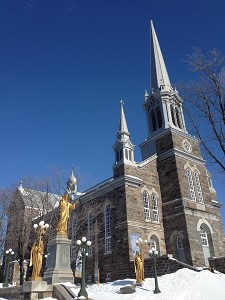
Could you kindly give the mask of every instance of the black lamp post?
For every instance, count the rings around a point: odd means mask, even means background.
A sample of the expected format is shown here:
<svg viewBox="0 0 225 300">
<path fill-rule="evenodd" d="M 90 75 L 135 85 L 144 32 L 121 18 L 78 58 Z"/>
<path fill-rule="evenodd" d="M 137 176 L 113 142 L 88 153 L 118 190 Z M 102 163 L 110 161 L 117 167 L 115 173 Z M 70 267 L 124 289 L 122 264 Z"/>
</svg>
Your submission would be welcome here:
<svg viewBox="0 0 225 300">
<path fill-rule="evenodd" d="M 9 264 L 13 255 L 14 255 L 14 251 L 10 248 L 9 250 L 6 250 L 6 267 L 5 276 L 4 280 L 3 287 L 8 287 L 9 285 L 8 281 L 9 269 Z"/>
<path fill-rule="evenodd" d="M 91 242 L 90 241 L 86 241 L 86 237 L 82 237 L 82 239 L 81 240 L 77 240 L 78 250 L 78 254 L 80 250 L 82 261 L 82 275 L 81 288 L 78 294 L 78 297 L 83 296 L 87 299 L 88 299 L 88 294 L 86 290 L 85 277 L 85 266 L 86 256 L 88 256 L 88 252 L 87 252 L 89 247 L 91 246 Z"/>
<path fill-rule="evenodd" d="M 158 285 L 157 273 L 156 264 L 156 259 L 158 255 L 158 251 L 153 247 L 153 248 L 149 250 L 150 257 L 153 259 L 154 269 L 155 284 L 155 288 L 154 293 L 157 294 L 161 292 Z"/>
</svg>

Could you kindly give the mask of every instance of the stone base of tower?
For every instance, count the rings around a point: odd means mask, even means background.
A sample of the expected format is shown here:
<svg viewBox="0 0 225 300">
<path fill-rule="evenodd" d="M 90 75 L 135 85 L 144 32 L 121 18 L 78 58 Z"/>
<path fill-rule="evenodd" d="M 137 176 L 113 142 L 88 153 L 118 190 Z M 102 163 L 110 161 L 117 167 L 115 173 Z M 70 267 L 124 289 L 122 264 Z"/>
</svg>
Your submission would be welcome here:
<svg viewBox="0 0 225 300">
<path fill-rule="evenodd" d="M 70 264 L 70 254 L 71 240 L 68 239 L 66 235 L 60 234 L 58 234 L 55 239 L 52 239 L 48 244 L 48 252 L 47 263 L 46 261 L 47 268 L 44 274 L 43 279 L 45 281 L 49 284 L 53 284 L 63 282 L 69 282 L 74 283 L 74 279 Z"/>
</svg>

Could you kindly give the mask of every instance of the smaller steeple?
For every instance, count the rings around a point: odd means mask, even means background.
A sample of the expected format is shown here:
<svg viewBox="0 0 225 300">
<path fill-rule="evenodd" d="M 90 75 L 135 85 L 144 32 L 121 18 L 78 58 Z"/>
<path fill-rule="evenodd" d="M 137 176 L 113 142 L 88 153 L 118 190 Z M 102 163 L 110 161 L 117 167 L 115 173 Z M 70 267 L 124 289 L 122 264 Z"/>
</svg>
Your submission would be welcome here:
<svg viewBox="0 0 225 300">
<path fill-rule="evenodd" d="M 125 141 L 129 139 L 130 135 L 129 131 L 128 130 L 126 119 L 124 113 L 123 107 L 124 103 L 122 99 L 120 102 L 121 109 L 120 110 L 120 118 L 118 131 L 117 135 L 117 139 L 121 141 Z"/>
<path fill-rule="evenodd" d="M 118 130 L 116 137 L 117 137 L 116 143 L 113 146 L 115 154 L 115 165 L 121 164 L 124 163 L 133 164 L 134 162 L 134 146 L 130 139 L 130 133 L 129 133 L 126 120 L 123 107 L 124 103 L 122 99 L 120 102 L 120 118 Z"/>
<path fill-rule="evenodd" d="M 68 179 L 67 184 L 67 193 L 70 195 L 76 194 L 77 190 L 77 181 L 73 173 L 73 169 L 72 167 L 71 174 Z"/>
</svg>

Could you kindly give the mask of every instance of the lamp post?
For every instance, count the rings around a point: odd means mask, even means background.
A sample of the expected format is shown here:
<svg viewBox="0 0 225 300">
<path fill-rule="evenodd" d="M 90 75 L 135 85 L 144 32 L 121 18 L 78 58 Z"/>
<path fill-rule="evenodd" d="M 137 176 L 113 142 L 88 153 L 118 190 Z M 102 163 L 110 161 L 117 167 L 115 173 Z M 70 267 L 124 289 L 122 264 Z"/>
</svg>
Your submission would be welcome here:
<svg viewBox="0 0 225 300">
<path fill-rule="evenodd" d="M 155 288 L 154 293 L 157 294 L 161 292 L 158 285 L 157 273 L 156 264 L 156 259 L 158 255 L 158 252 L 153 246 L 152 249 L 149 250 L 149 253 L 152 260 L 153 258 L 154 270 L 155 284 Z"/>
<path fill-rule="evenodd" d="M 86 237 L 82 237 L 82 239 L 81 240 L 77 240 L 76 245 L 77 243 L 78 249 L 78 254 L 80 250 L 82 261 L 82 273 L 81 288 L 78 294 L 78 297 L 83 296 L 87 299 L 88 299 L 88 294 L 86 290 L 85 277 L 85 264 L 86 256 L 88 256 L 88 249 L 91 245 L 91 241 L 86 241 Z"/>
<path fill-rule="evenodd" d="M 3 287 L 8 287 L 9 285 L 8 281 L 9 269 L 9 264 L 13 255 L 14 255 L 14 251 L 10 248 L 11 249 L 6 250 L 5 255 L 6 253 L 6 267 L 5 276 L 4 280 Z"/>
</svg>

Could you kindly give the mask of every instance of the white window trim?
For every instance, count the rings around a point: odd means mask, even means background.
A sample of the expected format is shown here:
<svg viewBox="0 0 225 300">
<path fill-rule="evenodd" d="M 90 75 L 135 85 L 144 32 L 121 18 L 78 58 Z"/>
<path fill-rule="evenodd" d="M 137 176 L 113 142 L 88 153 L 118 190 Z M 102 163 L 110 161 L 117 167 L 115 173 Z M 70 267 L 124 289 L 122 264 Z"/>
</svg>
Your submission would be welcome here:
<svg viewBox="0 0 225 300">
<path fill-rule="evenodd" d="M 185 168 L 186 172 L 186 174 L 188 181 L 189 189 L 191 200 L 191 201 L 195 201 L 196 203 L 196 200 L 195 189 L 193 180 L 192 171 L 190 167 L 189 166 Z"/>
<path fill-rule="evenodd" d="M 110 221 L 111 213 L 111 208 L 110 204 L 106 204 L 105 207 L 105 211 L 104 209 L 105 215 L 105 253 L 111 253 L 111 219 Z M 108 214 L 107 207 L 109 207 L 109 212 Z"/>
<path fill-rule="evenodd" d="M 143 193 L 144 209 L 144 213 L 145 221 L 147 222 L 151 221 L 150 207 L 150 203 L 149 194 L 146 190 Z"/>
<path fill-rule="evenodd" d="M 199 203 L 204 204 L 204 202 L 201 186 L 200 179 L 198 170 L 195 167 L 194 172 L 195 183 L 196 187 L 197 195 Z"/>
<path fill-rule="evenodd" d="M 151 195 L 152 205 L 153 218 L 153 222 L 157 223 L 159 222 L 159 218 L 158 205 L 158 198 L 156 194 L 156 193 L 153 192 Z M 156 208 L 153 208 L 153 203 L 155 200 Z M 157 216 L 157 220 L 156 221 L 154 216 Z"/>
</svg>

